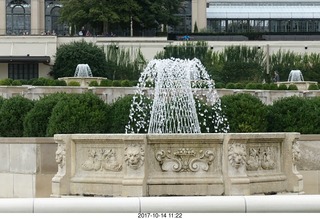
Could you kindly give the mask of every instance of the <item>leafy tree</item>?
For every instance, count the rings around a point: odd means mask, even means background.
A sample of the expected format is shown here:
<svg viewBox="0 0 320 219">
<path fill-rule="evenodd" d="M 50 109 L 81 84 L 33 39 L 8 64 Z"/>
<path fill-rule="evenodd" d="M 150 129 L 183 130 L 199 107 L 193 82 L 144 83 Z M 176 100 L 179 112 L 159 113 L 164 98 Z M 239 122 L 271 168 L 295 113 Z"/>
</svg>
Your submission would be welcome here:
<svg viewBox="0 0 320 219">
<path fill-rule="evenodd" d="M 62 45 L 57 49 L 56 58 L 55 62 L 52 69 L 52 73 L 55 79 L 62 77 L 70 77 L 74 76 L 75 70 L 78 64 L 87 64 L 90 66 L 93 76 L 98 77 L 106 77 L 107 71 L 106 55 L 102 48 L 97 46 L 92 43 L 88 43 L 84 41 L 76 41 L 71 43 Z"/>
<path fill-rule="evenodd" d="M 61 9 L 61 21 L 66 22 L 71 26 L 76 26 L 79 31 L 82 26 L 92 27 L 94 30 L 102 30 L 104 33 L 109 32 L 109 26 L 120 25 L 130 28 L 131 19 L 135 28 L 147 29 L 150 28 L 158 28 L 161 24 L 168 25 L 173 25 L 177 24 L 178 19 L 175 15 L 178 11 L 181 4 L 184 0 L 62 0 L 63 7 Z"/>
</svg>

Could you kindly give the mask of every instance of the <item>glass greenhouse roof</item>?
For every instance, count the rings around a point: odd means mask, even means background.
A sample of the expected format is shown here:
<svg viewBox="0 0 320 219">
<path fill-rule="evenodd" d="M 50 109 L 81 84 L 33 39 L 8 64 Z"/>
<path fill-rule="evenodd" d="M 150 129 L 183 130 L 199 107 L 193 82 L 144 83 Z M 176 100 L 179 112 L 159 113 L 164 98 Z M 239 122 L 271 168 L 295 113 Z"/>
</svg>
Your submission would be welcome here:
<svg viewBox="0 0 320 219">
<path fill-rule="evenodd" d="M 282 18 L 291 19 L 320 19 L 320 5 L 306 6 L 296 6 L 276 5 L 256 6 L 252 5 L 246 6 L 236 5 L 238 6 L 232 5 L 214 5 L 207 8 L 207 19 L 284 19 Z"/>
</svg>

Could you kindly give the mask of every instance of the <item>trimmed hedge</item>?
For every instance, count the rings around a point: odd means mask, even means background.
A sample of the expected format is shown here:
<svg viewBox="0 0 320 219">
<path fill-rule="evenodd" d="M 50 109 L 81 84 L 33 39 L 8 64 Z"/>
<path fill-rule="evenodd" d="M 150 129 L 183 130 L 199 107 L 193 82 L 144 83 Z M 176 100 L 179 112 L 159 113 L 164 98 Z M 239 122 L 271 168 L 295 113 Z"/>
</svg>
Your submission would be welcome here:
<svg viewBox="0 0 320 219">
<path fill-rule="evenodd" d="M 9 99 L 4 100 L 0 109 L 0 136 L 5 137 L 22 137 L 23 135 L 23 124 L 25 117 L 29 111 L 33 108 L 34 102 L 31 100 L 18 95 L 13 97 Z"/>
<path fill-rule="evenodd" d="M 52 114 L 49 120 L 47 131 L 47 136 L 52 136 L 59 133 L 108 133 L 109 129 L 110 121 L 110 115 L 109 106 L 102 101 L 98 96 L 89 92 L 79 94 L 70 94 L 60 100 L 54 107 L 52 111 Z"/>
<path fill-rule="evenodd" d="M 240 94 L 228 95 L 221 97 L 221 103 L 224 114 L 225 114 L 230 126 L 230 132 L 265 132 L 268 126 L 267 121 L 267 109 L 266 105 L 262 103 L 260 99 L 250 94 L 242 93 L 238 93 Z"/>
<path fill-rule="evenodd" d="M 52 93 L 54 94 L 47 95 L 41 98 L 37 101 L 35 103 L 34 107 L 28 112 L 26 116 L 23 124 L 24 126 L 24 136 L 29 137 L 43 137 L 47 135 L 47 128 L 49 120 L 52 114 L 52 111 L 55 106 L 62 98 L 67 96 L 67 94 L 63 93 Z"/>
</svg>

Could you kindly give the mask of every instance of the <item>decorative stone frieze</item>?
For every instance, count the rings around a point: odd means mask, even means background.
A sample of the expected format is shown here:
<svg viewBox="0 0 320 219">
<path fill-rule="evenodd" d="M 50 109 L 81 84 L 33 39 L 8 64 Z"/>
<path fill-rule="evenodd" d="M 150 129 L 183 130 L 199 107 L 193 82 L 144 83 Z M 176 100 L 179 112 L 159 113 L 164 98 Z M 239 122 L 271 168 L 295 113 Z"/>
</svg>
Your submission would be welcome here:
<svg viewBox="0 0 320 219">
<path fill-rule="evenodd" d="M 88 152 L 88 158 L 83 164 L 82 162 L 81 168 L 86 171 L 113 171 L 117 172 L 122 170 L 122 165 L 117 161 L 116 152 L 112 149 L 107 149 L 99 148 L 97 149 L 89 149 Z"/>
<path fill-rule="evenodd" d="M 129 167 L 135 170 L 136 170 L 141 167 L 144 163 L 144 159 L 145 153 L 141 145 L 134 144 L 125 148 L 125 152 L 124 157 L 125 155 L 125 161 Z"/>
<path fill-rule="evenodd" d="M 169 151 L 160 150 L 156 152 L 156 159 L 159 163 L 161 167 L 162 171 L 187 172 L 208 171 L 211 164 L 214 159 L 214 152 L 210 150 L 203 151 L 203 150 L 196 151 L 196 150 L 188 148 L 181 148 L 173 152 Z"/>
</svg>

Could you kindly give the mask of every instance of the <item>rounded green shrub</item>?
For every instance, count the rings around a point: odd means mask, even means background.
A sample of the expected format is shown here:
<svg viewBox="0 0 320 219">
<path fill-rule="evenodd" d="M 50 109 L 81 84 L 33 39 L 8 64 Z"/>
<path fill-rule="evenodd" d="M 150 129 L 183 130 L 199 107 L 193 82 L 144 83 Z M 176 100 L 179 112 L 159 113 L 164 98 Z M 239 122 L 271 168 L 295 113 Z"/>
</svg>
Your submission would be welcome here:
<svg viewBox="0 0 320 219">
<path fill-rule="evenodd" d="M 225 88 L 226 85 L 222 82 L 216 82 L 215 84 L 215 88 L 220 89 L 221 88 Z"/>
<path fill-rule="evenodd" d="M 80 86 L 80 82 L 76 81 L 70 81 L 68 84 L 68 86 Z"/>
<path fill-rule="evenodd" d="M 256 84 L 257 83 L 249 83 L 244 87 L 247 89 L 257 89 Z"/>
<path fill-rule="evenodd" d="M 278 85 L 273 83 L 269 85 L 269 89 L 272 90 L 278 90 Z"/>
<path fill-rule="evenodd" d="M 105 87 L 111 87 L 112 85 L 112 80 L 107 79 L 103 79 L 102 81 L 101 79 L 100 86 Z"/>
<path fill-rule="evenodd" d="M 130 81 L 128 80 L 122 80 L 121 83 L 121 87 L 130 87 L 131 85 L 130 86 Z"/>
<path fill-rule="evenodd" d="M 22 137 L 23 135 L 23 122 L 28 112 L 33 108 L 34 102 L 31 100 L 23 97 L 19 95 L 12 97 L 9 99 L 5 99 L 0 109 L 0 136 L 5 137 Z"/>
<path fill-rule="evenodd" d="M 110 113 L 108 104 L 104 103 L 98 96 L 90 92 L 79 94 L 68 94 L 57 103 L 52 110 L 52 114 L 49 120 L 47 131 L 47 136 L 52 136 L 59 133 L 107 133 L 109 129 L 110 121 L 109 117 Z"/>
<path fill-rule="evenodd" d="M 233 83 L 227 83 L 226 85 L 226 89 L 235 89 L 235 84 Z"/>
<path fill-rule="evenodd" d="M 266 105 L 262 103 L 260 99 L 250 94 L 242 93 L 238 93 L 240 94 L 228 95 L 221 97 L 221 104 L 223 108 L 223 111 L 229 123 L 230 127 L 230 132 L 263 132 L 267 130 L 267 109 Z"/>
<path fill-rule="evenodd" d="M 0 80 L 0 85 L 3 85 L 8 86 L 12 85 L 13 79 L 9 78 L 4 79 Z"/>
<path fill-rule="evenodd" d="M 89 84 L 90 87 L 95 87 L 99 86 L 99 83 L 96 81 L 91 81 Z"/>
<path fill-rule="evenodd" d="M 236 83 L 235 86 L 236 89 L 244 89 L 246 85 L 243 83 Z"/>
<path fill-rule="evenodd" d="M 53 86 L 67 86 L 67 85 L 66 81 L 62 80 L 55 80 L 55 85 Z"/>
<path fill-rule="evenodd" d="M 290 90 L 298 90 L 298 89 L 297 85 L 291 84 L 290 84 L 287 89 Z"/>
<path fill-rule="evenodd" d="M 11 85 L 14 86 L 21 86 L 22 84 L 23 83 L 19 80 L 13 80 Z"/>
<path fill-rule="evenodd" d="M 111 115 L 111 122 L 110 133 L 125 133 L 125 126 L 128 124 L 129 120 L 129 115 L 132 101 L 133 95 L 127 95 L 119 98 L 112 103 L 110 107 Z"/>
<path fill-rule="evenodd" d="M 320 110 L 314 110 L 316 109 L 320 109 L 320 97 L 308 98 L 293 96 L 279 99 L 274 102 L 272 106 L 269 106 L 268 117 L 268 131 L 273 132 L 299 132 L 303 134 L 320 134 Z"/>
<path fill-rule="evenodd" d="M 308 88 L 308 90 L 319 90 L 319 88 L 317 84 L 310 84 Z"/>
<path fill-rule="evenodd" d="M 262 84 L 262 89 L 265 90 L 269 90 L 270 88 L 270 84 L 266 83 Z"/>
<path fill-rule="evenodd" d="M 61 99 L 67 95 L 68 94 L 62 93 L 54 93 L 45 96 L 36 101 L 33 108 L 28 112 L 24 120 L 23 127 L 24 125 L 24 136 L 29 137 L 45 137 L 47 132 L 48 123 L 52 113 L 52 111 L 54 107 Z"/>
<path fill-rule="evenodd" d="M 78 64 L 83 63 L 87 64 L 90 66 L 93 76 L 98 77 L 105 77 L 107 72 L 108 72 L 107 67 L 106 55 L 103 48 L 98 46 L 93 43 L 82 40 L 83 41 L 76 41 L 66 44 L 59 46 L 56 53 L 56 59 L 52 69 L 52 74 L 55 79 L 66 77 L 73 77 L 75 71 Z"/>
<path fill-rule="evenodd" d="M 121 87 L 121 81 L 119 80 L 113 80 L 112 82 L 112 86 L 115 87 Z"/>
<path fill-rule="evenodd" d="M 281 84 L 278 86 L 278 90 L 287 90 L 288 89 L 286 85 L 285 84 Z"/>
</svg>

